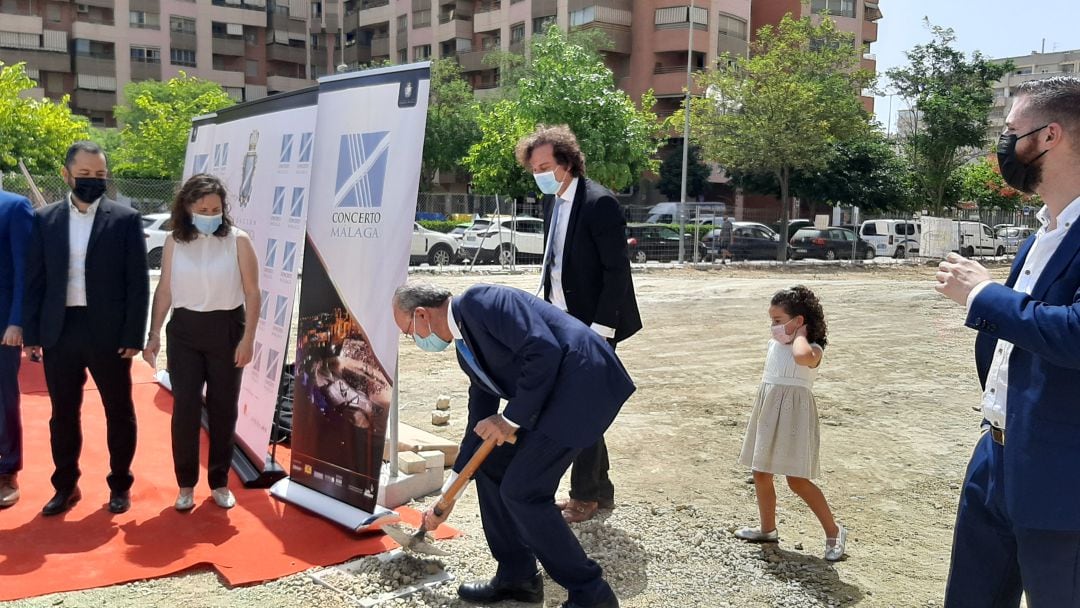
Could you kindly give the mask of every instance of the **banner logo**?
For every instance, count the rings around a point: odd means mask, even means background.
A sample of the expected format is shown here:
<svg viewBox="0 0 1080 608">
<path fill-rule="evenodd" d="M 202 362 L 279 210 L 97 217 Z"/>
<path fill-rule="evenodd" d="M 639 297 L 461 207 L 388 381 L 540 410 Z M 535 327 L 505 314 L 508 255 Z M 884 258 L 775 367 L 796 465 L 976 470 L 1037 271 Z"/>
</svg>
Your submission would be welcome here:
<svg viewBox="0 0 1080 608">
<path fill-rule="evenodd" d="M 335 208 L 362 208 L 381 207 L 386 170 L 389 145 L 389 132 L 343 134 L 340 141 L 334 201 Z"/>
<path fill-rule="evenodd" d="M 276 326 L 284 328 L 287 324 L 288 314 L 287 297 L 282 295 L 278 295 L 277 298 L 275 313 L 275 319 L 274 323 Z"/>
<path fill-rule="evenodd" d="M 306 190 L 302 187 L 294 187 L 292 193 L 292 202 L 290 212 L 290 216 L 294 219 L 298 219 L 304 217 L 304 211 L 306 196 Z"/>
<path fill-rule="evenodd" d="M 284 134 L 282 137 L 281 147 L 279 157 L 279 164 L 286 165 L 291 162 L 293 142 L 294 134 Z"/>
<path fill-rule="evenodd" d="M 294 272 L 297 246 L 295 242 L 287 241 L 285 243 L 283 257 L 283 270 L 286 272 Z"/>
<path fill-rule="evenodd" d="M 268 269 L 272 269 L 276 266 L 278 247 L 278 239 L 269 238 L 267 242 L 265 261 L 264 266 Z"/>
<path fill-rule="evenodd" d="M 269 296 L 269 292 L 266 290 L 261 290 L 260 318 L 262 320 L 266 320 L 270 301 Z"/>
<path fill-rule="evenodd" d="M 209 162 L 209 154 L 196 154 L 194 158 L 194 174 L 207 173 Z"/>
<path fill-rule="evenodd" d="M 283 186 L 276 186 L 274 192 L 272 210 L 272 216 L 280 216 L 284 214 L 285 196 L 286 188 Z"/>
<path fill-rule="evenodd" d="M 302 164 L 307 164 L 311 162 L 313 143 L 313 132 L 306 132 L 301 134 L 299 158 L 298 162 Z"/>
</svg>

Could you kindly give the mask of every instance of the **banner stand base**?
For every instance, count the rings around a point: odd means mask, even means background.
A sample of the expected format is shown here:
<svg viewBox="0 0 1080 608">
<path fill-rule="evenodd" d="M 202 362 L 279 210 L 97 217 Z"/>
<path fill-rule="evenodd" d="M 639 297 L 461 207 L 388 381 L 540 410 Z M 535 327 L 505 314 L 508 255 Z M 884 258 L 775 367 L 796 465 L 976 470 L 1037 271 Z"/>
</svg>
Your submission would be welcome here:
<svg viewBox="0 0 1080 608">
<path fill-rule="evenodd" d="M 286 471 L 267 453 L 261 471 L 240 446 L 234 446 L 231 465 L 246 488 L 269 488 L 287 475 Z"/>
<path fill-rule="evenodd" d="M 379 531 L 383 526 L 400 521 L 400 517 L 396 512 L 377 505 L 374 513 L 370 513 L 309 488 L 286 477 L 273 484 L 270 490 L 271 495 L 278 499 L 308 510 L 357 533 L 362 533 Z"/>
</svg>

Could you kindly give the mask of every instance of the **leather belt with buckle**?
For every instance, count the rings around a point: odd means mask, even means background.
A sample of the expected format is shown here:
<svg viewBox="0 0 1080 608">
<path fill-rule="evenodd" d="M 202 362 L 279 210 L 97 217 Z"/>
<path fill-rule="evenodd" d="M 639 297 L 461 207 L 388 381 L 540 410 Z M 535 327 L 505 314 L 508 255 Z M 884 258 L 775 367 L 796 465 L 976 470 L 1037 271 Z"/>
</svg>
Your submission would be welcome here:
<svg viewBox="0 0 1080 608">
<path fill-rule="evenodd" d="M 989 433 L 991 434 L 992 440 L 1000 445 L 1005 446 L 1005 431 L 991 425 L 989 429 Z"/>
</svg>

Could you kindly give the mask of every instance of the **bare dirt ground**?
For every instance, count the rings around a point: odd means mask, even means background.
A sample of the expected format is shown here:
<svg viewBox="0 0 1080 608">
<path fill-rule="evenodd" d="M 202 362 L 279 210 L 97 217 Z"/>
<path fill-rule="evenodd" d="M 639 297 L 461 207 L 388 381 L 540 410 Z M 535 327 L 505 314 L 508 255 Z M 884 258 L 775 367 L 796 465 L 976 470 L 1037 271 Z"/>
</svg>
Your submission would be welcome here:
<svg viewBox="0 0 1080 608">
<path fill-rule="evenodd" d="M 607 435 L 618 506 L 604 521 L 578 527 L 587 549 L 605 566 L 624 606 L 940 606 L 944 588 L 956 502 L 965 464 L 978 435 L 978 386 L 971 352 L 975 332 L 963 327 L 963 310 L 932 291 L 933 267 L 887 265 L 866 267 L 651 269 L 633 275 L 646 329 L 618 349 L 638 388 Z M 729 538 L 732 527 L 756 523 L 756 506 L 747 471 L 735 462 L 759 380 L 770 327 L 766 312 L 772 292 L 795 283 L 807 284 L 820 295 L 829 323 L 829 344 L 815 389 L 822 423 L 822 487 L 839 520 L 850 529 L 847 560 L 833 565 L 820 560 L 824 534 L 807 508 L 778 480 L 781 544 L 775 549 L 741 544 Z M 10 606 L 339 606 L 339 600 L 327 592 L 310 588 L 300 575 L 264 585 L 228 591 L 211 572 L 202 572 L 159 580 L 13 602 Z M 402 342 L 400 379 L 403 421 L 457 440 L 464 431 L 467 382 L 449 352 L 432 356 Z M 470 490 L 449 520 L 466 534 L 444 547 L 474 560 L 448 558 L 446 567 L 461 579 L 493 574 L 493 566 L 486 558 L 475 498 Z M 480 281 L 535 289 L 537 274 L 509 275 L 436 274 L 424 277 L 457 291 Z M 451 425 L 439 429 L 430 426 L 430 411 L 440 393 L 453 396 Z M 452 586 L 446 586 L 429 605 L 456 605 Z M 566 598 L 549 582 L 549 606 Z M 792 603 L 780 599 L 789 588 Z M 993 270 L 1002 280 L 1004 267 Z"/>
</svg>

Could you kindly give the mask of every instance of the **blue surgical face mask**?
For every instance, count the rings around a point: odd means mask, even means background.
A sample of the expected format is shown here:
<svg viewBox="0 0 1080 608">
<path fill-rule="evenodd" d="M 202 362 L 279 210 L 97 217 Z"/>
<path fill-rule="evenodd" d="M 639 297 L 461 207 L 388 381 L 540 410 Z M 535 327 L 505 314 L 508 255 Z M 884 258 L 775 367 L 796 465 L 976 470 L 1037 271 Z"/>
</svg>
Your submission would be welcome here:
<svg viewBox="0 0 1080 608">
<path fill-rule="evenodd" d="M 451 343 L 444 340 L 434 333 L 428 320 L 429 331 L 429 335 L 425 337 L 421 337 L 416 333 L 415 310 L 413 316 L 413 338 L 416 345 L 422 350 L 428 352 L 440 352 L 445 350 Z"/>
<path fill-rule="evenodd" d="M 219 214 L 211 216 L 192 214 L 192 224 L 199 232 L 205 235 L 211 235 L 215 233 L 222 224 L 223 215 Z"/>
<path fill-rule="evenodd" d="M 563 184 L 556 178 L 555 171 L 549 171 L 547 172 L 533 174 L 534 179 L 540 191 L 544 194 L 552 195 L 557 194 L 560 187 Z"/>
</svg>

